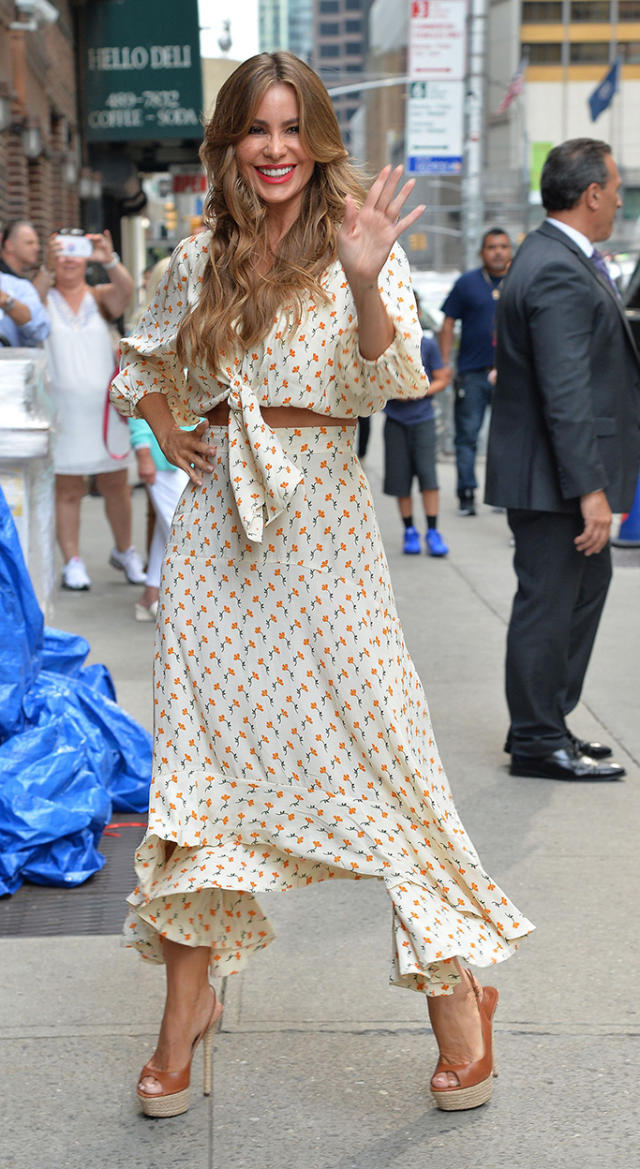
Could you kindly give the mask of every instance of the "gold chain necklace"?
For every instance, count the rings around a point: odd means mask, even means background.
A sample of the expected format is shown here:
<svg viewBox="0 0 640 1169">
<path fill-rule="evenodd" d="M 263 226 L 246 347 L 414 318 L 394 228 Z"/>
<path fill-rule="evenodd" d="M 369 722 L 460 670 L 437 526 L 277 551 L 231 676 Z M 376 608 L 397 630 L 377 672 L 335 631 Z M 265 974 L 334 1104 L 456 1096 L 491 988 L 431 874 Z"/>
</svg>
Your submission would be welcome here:
<svg viewBox="0 0 640 1169">
<path fill-rule="evenodd" d="M 485 267 L 482 267 L 482 273 L 483 277 L 491 292 L 491 296 L 494 301 L 498 301 L 500 298 L 500 294 L 503 282 L 505 277 L 503 276 L 497 286 L 492 286 L 491 279 Z"/>
</svg>

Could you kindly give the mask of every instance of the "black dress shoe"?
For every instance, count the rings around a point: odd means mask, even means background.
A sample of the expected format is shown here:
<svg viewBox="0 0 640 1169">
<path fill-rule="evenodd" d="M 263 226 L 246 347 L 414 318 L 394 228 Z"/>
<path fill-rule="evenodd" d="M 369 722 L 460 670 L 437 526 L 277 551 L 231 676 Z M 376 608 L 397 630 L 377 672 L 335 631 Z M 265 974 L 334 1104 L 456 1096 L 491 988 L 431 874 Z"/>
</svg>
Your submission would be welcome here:
<svg viewBox="0 0 640 1169">
<path fill-rule="evenodd" d="M 567 729 L 566 733 L 570 741 L 571 748 L 576 755 L 586 755 L 594 759 L 603 759 L 611 757 L 612 753 L 612 749 L 606 745 L 596 742 L 590 742 L 579 739 Z M 503 749 L 505 753 L 511 754 L 511 735 L 510 731 L 507 735 Z"/>
<path fill-rule="evenodd" d="M 602 762 L 583 754 L 574 754 L 563 747 L 545 756 L 535 757 L 512 754 L 510 771 L 511 775 L 566 780 L 589 781 L 611 781 L 621 779 L 626 773 L 622 766 L 612 761 Z"/>
<path fill-rule="evenodd" d="M 577 755 L 586 755 L 594 759 L 603 759 L 611 757 L 612 753 L 612 749 L 607 745 L 596 742 L 590 742 L 576 738 L 569 730 L 567 733 L 571 742 L 572 748 Z"/>
</svg>

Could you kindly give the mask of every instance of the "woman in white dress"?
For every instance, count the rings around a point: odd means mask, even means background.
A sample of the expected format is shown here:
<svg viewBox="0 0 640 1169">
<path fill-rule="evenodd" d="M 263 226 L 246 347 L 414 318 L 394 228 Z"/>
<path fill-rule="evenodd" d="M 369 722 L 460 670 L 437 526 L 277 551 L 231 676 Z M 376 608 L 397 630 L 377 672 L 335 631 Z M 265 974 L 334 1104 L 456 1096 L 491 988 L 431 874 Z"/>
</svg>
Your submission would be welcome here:
<svg viewBox="0 0 640 1169">
<path fill-rule="evenodd" d="M 462 959 L 484 966 L 503 960 L 532 928 L 486 873 L 459 819 L 435 745 L 423 690 L 406 649 L 366 479 L 354 451 L 355 420 L 379 410 L 388 398 L 422 397 L 427 385 L 420 358 L 421 335 L 406 257 L 395 241 L 423 211 L 403 212 L 411 182 L 398 191 L 400 171 L 383 170 L 366 194 L 347 158 L 330 99 L 316 74 L 288 52 L 259 55 L 243 63 L 221 88 L 202 150 L 210 184 L 205 211 L 210 230 L 179 245 L 149 311 L 123 345 L 122 370 L 111 391 L 119 410 L 148 420 L 167 458 L 190 475 L 167 542 L 156 630 L 154 763 L 148 831 L 136 855 L 138 881 L 125 931 L 144 957 L 166 964 L 167 998 L 156 1052 L 141 1073 L 137 1091 L 145 1114 L 174 1116 L 188 1108 L 191 1057 L 202 1038 L 206 1060 L 221 1008 L 207 976 L 233 974 L 273 936 L 255 895 L 342 877 L 378 877 L 389 893 L 394 923 L 391 982 L 425 994 L 441 1057 L 430 1086 L 439 1108 L 473 1108 L 490 1098 L 493 1072 L 492 1023 L 498 992 L 473 980 Z M 179 429 L 207 416 L 191 433 Z"/>
<path fill-rule="evenodd" d="M 86 476 L 95 475 L 114 540 L 109 562 L 125 574 L 130 583 L 140 584 L 146 579 L 140 557 L 131 542 L 132 512 L 126 459 L 115 459 L 105 444 L 104 425 L 106 392 L 114 369 L 114 344 L 108 321 L 118 319 L 132 296 L 133 282 L 112 247 L 110 233 L 89 235 L 94 247 L 91 259 L 100 262 L 109 273 L 110 283 L 91 288 L 86 281 L 87 259 L 62 253 L 52 237 L 48 265 L 54 274 L 54 285 L 49 292 L 46 303 L 52 325 L 45 346 L 48 360 L 52 395 L 56 409 L 54 464 L 56 479 L 56 532 L 63 559 L 62 585 L 69 590 L 87 590 L 91 582 L 79 552 L 81 502 L 86 490 Z M 123 426 L 125 444 L 117 453 L 129 450 L 127 429 Z"/>
</svg>

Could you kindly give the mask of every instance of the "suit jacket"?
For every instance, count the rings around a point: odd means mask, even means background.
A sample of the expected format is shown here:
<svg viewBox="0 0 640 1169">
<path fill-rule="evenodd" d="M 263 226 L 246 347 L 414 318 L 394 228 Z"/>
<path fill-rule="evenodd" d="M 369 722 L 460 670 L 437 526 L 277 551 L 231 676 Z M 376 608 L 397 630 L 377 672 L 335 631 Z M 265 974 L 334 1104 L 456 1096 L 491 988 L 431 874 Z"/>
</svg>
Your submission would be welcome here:
<svg viewBox="0 0 640 1169">
<path fill-rule="evenodd" d="M 486 501 L 493 505 L 516 509 L 567 512 L 579 510 L 579 496 L 602 488 L 614 513 L 629 510 L 634 497 L 640 464 L 640 360 L 619 296 L 575 242 L 551 224 L 544 223 L 524 240 L 505 279 L 496 317 L 496 354 L 497 380 L 493 396 L 486 469 Z"/>
</svg>

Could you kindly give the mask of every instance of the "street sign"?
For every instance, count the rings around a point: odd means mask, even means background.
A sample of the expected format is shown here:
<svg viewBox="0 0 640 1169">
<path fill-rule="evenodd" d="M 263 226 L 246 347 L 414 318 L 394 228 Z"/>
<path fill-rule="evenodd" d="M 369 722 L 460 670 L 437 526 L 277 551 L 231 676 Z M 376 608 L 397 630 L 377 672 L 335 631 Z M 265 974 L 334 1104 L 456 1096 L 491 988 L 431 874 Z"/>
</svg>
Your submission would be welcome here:
<svg viewBox="0 0 640 1169">
<path fill-rule="evenodd" d="M 466 70 L 466 0 L 411 0 L 409 30 L 409 95 L 407 103 L 405 140 L 406 170 L 413 174 L 459 174 L 463 166 L 463 81 Z"/>
<path fill-rule="evenodd" d="M 406 170 L 413 174 L 458 174 L 462 171 L 463 159 L 463 86 L 456 82 L 435 82 L 415 81 L 410 83 L 407 108 L 406 143 Z"/>
<path fill-rule="evenodd" d="M 115 3 L 93 3 L 84 8 L 83 67 L 86 91 L 85 102 L 85 133 L 88 142 L 182 139 L 201 140 L 202 91 L 197 0 L 180 0 L 178 16 L 174 0 L 119 0 Z"/>
<path fill-rule="evenodd" d="M 466 0 L 412 0 L 410 11 L 409 40 L 409 75 L 412 80 L 437 81 L 463 81 L 466 70 L 466 25 L 467 5 Z"/>
</svg>

